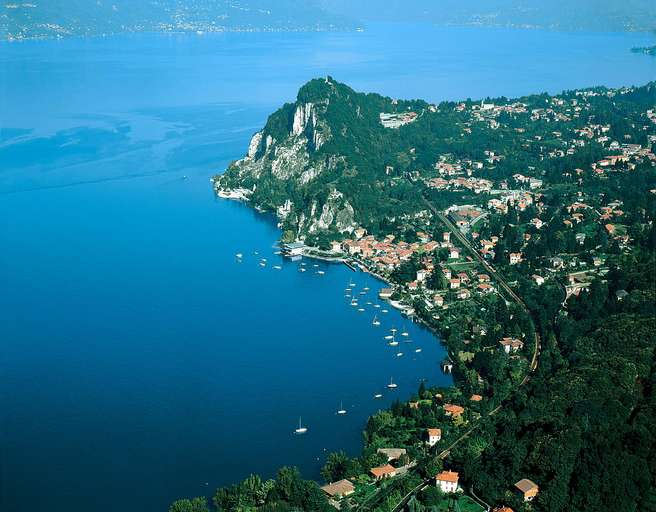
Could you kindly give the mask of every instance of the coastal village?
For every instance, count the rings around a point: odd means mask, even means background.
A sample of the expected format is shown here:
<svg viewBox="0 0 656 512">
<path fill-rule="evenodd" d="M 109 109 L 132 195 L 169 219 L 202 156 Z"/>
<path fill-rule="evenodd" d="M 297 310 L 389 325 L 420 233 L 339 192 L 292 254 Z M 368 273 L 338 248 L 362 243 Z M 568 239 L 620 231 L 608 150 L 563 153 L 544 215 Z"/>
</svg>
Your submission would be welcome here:
<svg viewBox="0 0 656 512">
<path fill-rule="evenodd" d="M 622 200 L 602 194 L 595 196 L 578 189 L 565 205 L 552 206 L 544 202 L 544 192 L 549 186 L 535 167 L 498 181 L 489 178 L 490 172 L 504 156 L 492 150 L 485 151 L 485 161 L 460 160 L 448 155 L 439 155 L 434 166 L 434 176 L 416 173 L 411 177 L 427 191 L 469 192 L 482 199 L 472 204 L 452 203 L 442 213 L 447 221 L 484 260 L 517 274 L 522 270 L 537 288 L 550 281 L 565 290 L 565 301 L 588 289 L 593 279 L 607 273 L 606 251 L 631 251 L 631 238 L 623 221 L 625 216 Z M 464 303 L 471 309 L 484 309 L 489 297 L 500 293 L 498 285 L 486 270 L 457 239 L 455 231 L 437 232 L 434 215 L 424 211 L 414 218 L 425 219 L 411 242 L 391 233 L 379 239 L 362 228 L 354 229 L 353 237 L 332 241 L 330 251 L 391 282 L 389 287 L 381 289 L 379 295 L 410 317 L 425 318 L 428 314 L 437 324 L 455 308 L 460 319 Z M 603 149 L 605 155 L 584 168 L 565 169 L 561 180 L 581 186 L 588 180 L 602 180 L 614 173 L 631 173 L 638 165 L 656 167 L 656 156 L 652 151 L 656 135 L 649 135 L 647 146 L 631 143 L 628 135 L 621 142 L 608 136 L 612 126 L 586 123 L 569 138 L 560 131 L 551 131 L 552 144 L 540 147 L 541 159 L 557 159 L 573 155 L 592 143 Z M 409 415 L 423 407 L 438 410 L 442 420 L 434 425 L 417 431 L 410 439 L 413 445 L 446 456 L 449 443 L 486 412 L 481 404 L 489 393 L 480 374 L 476 374 L 480 394 L 454 397 L 458 403 L 450 403 L 444 392 L 433 394 L 427 392 L 406 404 Z M 499 129 L 501 114 L 526 114 L 532 121 L 570 121 L 584 116 L 587 99 L 599 93 L 587 92 L 569 100 L 554 98 L 546 108 L 527 110 L 527 104 L 496 105 L 491 103 L 469 106 L 458 104 L 455 110 L 471 112 L 471 123 L 485 123 L 492 129 Z M 524 360 L 517 365 L 527 371 L 533 348 L 525 333 L 517 337 L 502 332 L 495 346 L 462 340 L 464 350 L 455 353 L 450 345 L 451 359 L 442 362 L 443 371 L 452 372 L 455 360 L 466 368 L 473 359 L 475 350 L 497 350 L 512 359 Z M 413 464 L 405 451 L 411 444 L 377 449 L 387 457 L 385 464 L 370 468 L 370 477 L 376 482 L 405 474 Z M 571 240 L 563 251 L 549 256 L 538 255 L 532 248 L 548 229 L 562 233 Z M 457 471 L 443 469 L 428 481 L 446 495 L 462 492 Z M 351 481 L 345 479 L 321 487 L 337 507 L 357 489 Z M 529 503 L 539 494 L 539 485 L 528 478 L 521 478 L 511 488 L 522 502 Z M 397 128 L 416 119 L 416 114 L 395 120 L 381 116 L 381 122 L 388 128 Z M 507 218 L 515 216 L 511 234 L 506 228 L 495 232 L 493 217 Z M 644 131 L 655 132 L 656 115 L 652 109 L 644 113 Z M 485 334 L 484 325 L 475 325 L 465 336 L 479 339 Z M 503 503 L 492 509 L 497 512 L 514 512 Z M 536 134 L 529 143 L 540 144 L 545 138 Z M 411 269 L 399 280 L 399 270 L 405 266 Z M 621 289 L 616 298 L 621 301 L 629 294 Z M 473 507 L 488 505 L 477 500 Z"/>
<path fill-rule="evenodd" d="M 365 455 L 356 462 L 328 460 L 323 472 L 327 482 L 321 489 L 336 509 L 367 510 L 411 510 L 417 500 L 440 507 L 456 503 L 460 510 L 529 511 L 544 483 L 531 473 L 517 474 L 517 480 L 507 482 L 503 500 L 489 504 L 478 498 L 471 484 L 465 485 L 459 470 L 464 461 L 450 459 L 463 441 L 470 442 L 480 424 L 494 415 L 528 382 L 539 363 L 541 343 L 533 304 L 545 296 L 562 309 L 613 271 L 608 261 L 632 253 L 635 225 L 644 222 L 644 213 L 625 203 L 615 182 L 625 176 L 655 171 L 656 163 L 656 107 L 631 112 L 631 122 L 616 126 L 597 113 L 600 104 L 615 103 L 637 94 L 633 87 L 613 90 L 597 89 L 511 101 L 489 100 L 414 107 L 378 115 L 383 129 L 395 132 L 411 128 L 430 115 L 449 115 L 463 141 L 482 139 L 491 141 L 465 156 L 454 151 L 433 154 L 429 165 L 413 167 L 412 161 L 419 160 L 415 146 L 406 149 L 409 163 L 402 170 L 389 163 L 380 168 L 381 186 L 390 188 L 409 187 L 420 200 L 398 212 L 385 230 L 369 229 L 365 222 L 337 228 L 317 242 L 311 229 L 282 244 L 284 254 L 343 260 L 350 268 L 370 272 L 388 284 L 379 290 L 379 297 L 440 336 L 447 349 L 448 358 L 438 363 L 442 371 L 455 374 L 457 386 L 446 389 L 428 389 L 422 384 L 408 402 L 396 404 L 390 414 L 382 410 L 371 418 L 365 434 Z M 217 180 L 217 193 L 250 201 L 255 188 L 228 186 Z M 294 204 L 287 202 L 279 227 L 291 230 Z M 391 489 L 403 498 L 396 503 L 380 506 Z M 630 292 L 621 288 L 614 293 L 616 302 L 628 300 Z M 490 134 L 506 142 L 496 147 Z M 654 186 L 643 193 L 656 196 Z"/>
</svg>

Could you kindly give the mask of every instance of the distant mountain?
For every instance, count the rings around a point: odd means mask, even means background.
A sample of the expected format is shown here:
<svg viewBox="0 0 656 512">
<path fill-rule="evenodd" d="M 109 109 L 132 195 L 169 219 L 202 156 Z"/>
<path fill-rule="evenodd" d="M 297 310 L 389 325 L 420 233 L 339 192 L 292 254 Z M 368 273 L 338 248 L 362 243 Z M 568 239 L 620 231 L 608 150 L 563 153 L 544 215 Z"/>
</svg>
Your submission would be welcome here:
<svg viewBox="0 0 656 512">
<path fill-rule="evenodd" d="M 652 56 L 656 56 L 656 46 L 652 46 L 648 47 L 639 47 L 633 48 L 630 50 L 634 53 L 642 53 L 646 55 Z"/>
<path fill-rule="evenodd" d="M 328 13 L 314 0 L 77 0 L 8 0 L 0 6 L 0 39 L 29 39 L 74 36 L 93 36 L 127 32 L 194 31 L 212 32 L 226 31 L 319 31 L 353 29 L 356 24 L 343 15 Z"/>
<path fill-rule="evenodd" d="M 446 25 L 473 25 L 533 28 L 545 28 L 561 30 L 626 31 L 642 31 L 654 29 L 656 25 L 656 1 L 650 0 L 384 0 L 320 0 L 323 7 L 333 12 L 351 16 L 368 21 L 424 21 Z"/>
</svg>

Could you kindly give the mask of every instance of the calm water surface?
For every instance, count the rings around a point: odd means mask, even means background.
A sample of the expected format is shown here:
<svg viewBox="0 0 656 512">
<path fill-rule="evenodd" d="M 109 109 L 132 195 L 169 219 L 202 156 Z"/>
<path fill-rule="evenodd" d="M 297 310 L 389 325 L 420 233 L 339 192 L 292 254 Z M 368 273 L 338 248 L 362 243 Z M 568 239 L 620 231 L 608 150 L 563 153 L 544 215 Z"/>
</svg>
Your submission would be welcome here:
<svg viewBox="0 0 656 512">
<path fill-rule="evenodd" d="M 282 464 L 297 464 L 307 477 L 316 477 L 327 452 L 341 447 L 356 455 L 366 417 L 397 397 L 408 398 L 422 377 L 435 384 L 450 384 L 437 367 L 445 352 L 427 331 L 406 323 L 414 343 L 402 347 L 403 358 L 383 342 L 384 329 L 405 324 L 397 313 L 381 314 L 382 327 L 372 327 L 373 307 L 360 314 L 348 305 L 343 290 L 349 280 L 375 292 L 382 284 L 338 265 L 308 263 L 308 272 L 274 254 L 278 232 L 273 221 L 240 204 L 214 198 L 208 179 L 245 151 L 249 137 L 281 103 L 292 100 L 299 86 L 311 78 L 328 74 L 358 89 L 433 100 L 520 94 L 596 85 L 640 84 L 656 77 L 656 60 L 629 53 L 628 48 L 649 43 L 649 36 L 637 34 L 589 34 L 379 25 L 361 34 L 234 34 L 203 36 L 144 36 L 101 39 L 0 44 L 0 507 L 3 512 L 59 510 L 71 511 L 164 510 L 175 497 L 211 493 L 211 489 L 257 472 L 269 476 Z M 300 414 L 310 430 L 304 438 L 291 435 Z M 390 376 L 400 385 L 394 394 L 383 390 Z M 341 401 L 349 412 L 344 418 L 334 415 Z"/>
</svg>

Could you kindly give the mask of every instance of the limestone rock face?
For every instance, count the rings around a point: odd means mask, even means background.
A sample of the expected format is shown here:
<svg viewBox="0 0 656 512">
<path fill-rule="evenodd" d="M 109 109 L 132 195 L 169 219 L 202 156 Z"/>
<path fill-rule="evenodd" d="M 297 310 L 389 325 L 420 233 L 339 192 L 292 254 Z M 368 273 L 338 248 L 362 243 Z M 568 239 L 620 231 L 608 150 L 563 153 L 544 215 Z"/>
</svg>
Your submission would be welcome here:
<svg viewBox="0 0 656 512">
<path fill-rule="evenodd" d="M 265 127 L 252 136 L 246 156 L 232 163 L 224 174 L 214 178 L 215 189 L 223 197 L 248 199 L 257 207 L 275 212 L 285 229 L 295 229 L 299 237 L 325 230 L 331 230 L 346 233 L 353 231 L 356 227 L 354 209 L 339 191 L 329 185 L 325 188 L 316 184 L 323 182 L 327 184 L 343 173 L 348 173 L 346 159 L 338 154 L 322 154 L 320 150 L 332 137 L 331 127 L 327 119 L 327 111 L 331 103 L 330 95 L 335 87 L 330 81 L 326 81 L 326 96 L 300 99 L 293 104 L 287 105 L 271 116 Z M 233 192 L 239 190 L 239 195 Z"/>
<path fill-rule="evenodd" d="M 308 232 L 312 233 L 321 230 L 326 230 L 334 227 L 339 233 L 352 232 L 355 228 L 354 215 L 354 211 L 352 207 L 344 198 L 343 194 L 337 190 L 333 190 L 328 197 L 321 209 L 321 213 L 317 216 L 316 208 L 313 208 L 309 223 Z"/>
<path fill-rule="evenodd" d="M 301 134 L 307 129 L 308 123 L 313 117 L 313 103 L 305 103 L 297 106 L 294 116 L 292 130 L 292 135 L 296 136 Z M 316 118 L 313 119 L 316 121 Z"/>
<path fill-rule="evenodd" d="M 256 133 L 255 133 L 251 139 L 248 150 L 247 158 L 254 159 L 259 152 L 262 142 L 263 135 L 261 131 Z"/>
</svg>

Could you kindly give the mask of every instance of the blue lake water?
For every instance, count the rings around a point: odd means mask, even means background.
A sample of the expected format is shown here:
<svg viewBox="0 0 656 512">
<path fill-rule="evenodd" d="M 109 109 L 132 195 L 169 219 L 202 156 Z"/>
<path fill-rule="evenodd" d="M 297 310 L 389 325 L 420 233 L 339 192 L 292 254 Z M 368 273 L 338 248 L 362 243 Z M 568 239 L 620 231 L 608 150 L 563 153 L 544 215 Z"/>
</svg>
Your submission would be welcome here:
<svg viewBox="0 0 656 512">
<path fill-rule="evenodd" d="M 315 477 L 327 451 L 343 448 L 356 455 L 367 416 L 397 397 L 408 398 L 423 377 L 433 384 L 450 384 L 437 368 L 445 351 L 425 329 L 406 323 L 414 342 L 402 348 L 403 358 L 383 342 L 384 329 L 405 324 L 397 312 L 381 313 L 382 327 L 372 327 L 373 306 L 358 314 L 343 296 L 349 279 L 376 292 L 382 285 L 372 278 L 339 265 L 307 262 L 308 272 L 274 254 L 278 232 L 274 222 L 239 203 L 215 199 L 208 178 L 244 153 L 249 139 L 275 108 L 292 99 L 305 80 L 328 74 L 361 90 L 432 100 L 524 94 L 596 85 L 641 84 L 656 77 L 656 59 L 630 53 L 628 48 L 652 41 L 645 34 L 603 34 L 377 25 L 360 34 L 234 34 L 198 36 L 149 35 L 0 45 L 0 510 L 11 512 L 30 510 L 104 511 L 163 510 L 176 497 L 211 493 L 216 486 L 231 483 L 255 471 L 269 477 L 282 464 L 299 465 L 307 477 Z M 291 435 L 300 414 L 310 429 L 305 437 Z M 393 394 L 383 389 L 392 375 L 400 387 Z M 334 414 L 341 400 L 349 413 L 342 418 Z"/>
</svg>

